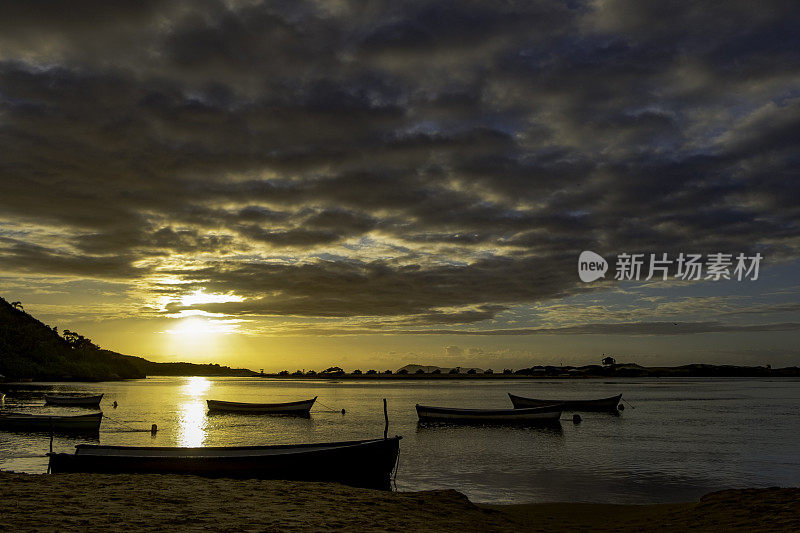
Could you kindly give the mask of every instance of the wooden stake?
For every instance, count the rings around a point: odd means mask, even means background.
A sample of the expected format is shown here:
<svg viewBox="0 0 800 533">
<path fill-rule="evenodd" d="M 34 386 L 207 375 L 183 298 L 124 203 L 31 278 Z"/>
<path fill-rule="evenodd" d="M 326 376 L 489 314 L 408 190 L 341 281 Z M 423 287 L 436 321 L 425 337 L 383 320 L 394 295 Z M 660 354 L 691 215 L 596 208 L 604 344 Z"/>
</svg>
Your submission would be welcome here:
<svg viewBox="0 0 800 533">
<path fill-rule="evenodd" d="M 383 401 L 384 413 L 385 420 L 384 439 L 386 439 L 388 435 L 388 427 L 389 423 L 388 419 L 387 402 L 387 401 L 384 397 Z"/>
</svg>

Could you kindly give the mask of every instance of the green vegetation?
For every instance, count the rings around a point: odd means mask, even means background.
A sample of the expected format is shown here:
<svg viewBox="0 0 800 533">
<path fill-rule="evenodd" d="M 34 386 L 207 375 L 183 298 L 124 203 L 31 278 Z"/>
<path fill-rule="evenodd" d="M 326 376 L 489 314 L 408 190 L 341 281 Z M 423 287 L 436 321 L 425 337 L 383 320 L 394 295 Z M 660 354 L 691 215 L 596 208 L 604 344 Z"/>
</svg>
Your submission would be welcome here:
<svg viewBox="0 0 800 533">
<path fill-rule="evenodd" d="M 0 374 L 11 380 L 17 379 L 94 381 L 143 378 L 149 375 L 199 375 L 203 376 L 222 375 L 257 375 L 252 371 L 244 369 L 233 369 L 216 364 L 168 363 L 155 363 L 142 358 L 124 355 L 98 347 L 89 339 L 74 331 L 64 330 L 63 335 L 59 335 L 56 327 L 47 326 L 24 311 L 21 302 L 9 303 L 0 297 Z"/>
</svg>

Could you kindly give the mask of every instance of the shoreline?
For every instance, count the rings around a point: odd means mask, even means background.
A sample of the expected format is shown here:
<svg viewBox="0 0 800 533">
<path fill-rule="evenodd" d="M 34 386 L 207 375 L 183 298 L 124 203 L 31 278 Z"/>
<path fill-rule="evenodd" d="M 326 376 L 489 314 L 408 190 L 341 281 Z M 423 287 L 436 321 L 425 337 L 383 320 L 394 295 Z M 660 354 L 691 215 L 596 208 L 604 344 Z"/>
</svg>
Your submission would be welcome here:
<svg viewBox="0 0 800 533">
<path fill-rule="evenodd" d="M 12 390 L 30 387 L 38 388 L 50 386 L 56 383 L 90 383 L 119 382 L 168 377 L 243 378 L 257 378 L 266 380 L 289 381 L 323 381 L 327 382 L 348 381 L 441 380 L 519 380 L 542 381 L 556 380 L 560 381 L 583 380 L 591 381 L 602 380 L 633 380 L 646 378 L 659 379 L 746 379 L 797 379 L 800 375 L 800 368 L 793 368 L 765 373 L 755 373 L 721 372 L 713 373 L 654 370 L 647 372 L 621 372 L 604 374 L 590 373 L 554 373 L 550 374 L 532 373 L 454 374 L 445 373 L 439 374 L 432 373 L 386 374 L 354 374 L 350 373 L 338 374 L 290 375 L 252 373 L 239 375 L 225 374 L 155 374 L 142 377 L 92 380 L 68 377 L 55 380 L 33 379 L 0 381 L 0 389 Z"/>
<path fill-rule="evenodd" d="M 353 488 L 331 483 L 252 480 L 211 479 L 179 475 L 25 474 L 0 471 L 0 530 L 31 531 L 44 529 L 93 531 L 122 530 L 130 531 L 197 530 L 273 530 L 296 531 L 337 529 L 351 531 L 423 530 L 430 531 L 517 531 L 542 532 L 578 530 L 607 531 L 795 531 L 800 530 L 800 488 L 782 488 L 729 490 L 708 494 L 696 502 L 640 505 L 581 503 L 540 503 L 511 505 L 475 504 L 454 489 L 417 492 L 392 492 Z"/>
</svg>

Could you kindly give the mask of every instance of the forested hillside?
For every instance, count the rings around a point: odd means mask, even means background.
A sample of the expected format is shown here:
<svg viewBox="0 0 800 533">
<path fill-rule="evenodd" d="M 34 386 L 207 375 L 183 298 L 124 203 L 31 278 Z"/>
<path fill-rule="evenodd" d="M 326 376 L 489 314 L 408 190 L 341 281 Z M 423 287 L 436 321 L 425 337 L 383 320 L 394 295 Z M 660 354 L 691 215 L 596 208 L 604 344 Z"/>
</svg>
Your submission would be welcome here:
<svg viewBox="0 0 800 533">
<path fill-rule="evenodd" d="M 0 297 L 0 373 L 6 379 L 69 380 L 91 381 L 140 378 L 150 375 L 254 375 L 252 371 L 245 369 L 234 369 L 214 364 L 170 363 L 155 363 L 139 357 L 128 356 L 102 349 L 78 333 L 65 329 L 61 334 L 24 311 L 19 301 L 11 303 Z"/>
</svg>

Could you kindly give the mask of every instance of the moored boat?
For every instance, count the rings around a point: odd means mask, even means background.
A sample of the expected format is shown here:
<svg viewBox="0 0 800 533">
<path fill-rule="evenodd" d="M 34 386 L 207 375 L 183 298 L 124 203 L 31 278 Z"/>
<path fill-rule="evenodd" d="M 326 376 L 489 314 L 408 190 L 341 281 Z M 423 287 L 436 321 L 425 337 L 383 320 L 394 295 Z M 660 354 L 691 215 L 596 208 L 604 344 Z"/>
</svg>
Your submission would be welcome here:
<svg viewBox="0 0 800 533">
<path fill-rule="evenodd" d="M 54 415 L 19 413 L 6 413 L 0 414 L 0 430 L 25 431 L 48 432 L 68 432 L 95 433 L 99 432 L 103 414 L 100 412 L 81 415 Z"/>
<path fill-rule="evenodd" d="M 59 394 L 45 394 L 45 400 L 46 404 L 54 405 L 67 406 L 94 407 L 98 406 L 103 398 L 104 394 L 94 395 L 81 395 Z"/>
<path fill-rule="evenodd" d="M 420 421 L 435 421 L 440 422 L 463 423 L 477 422 L 482 423 L 537 423 L 558 422 L 563 408 L 559 404 L 526 409 L 466 409 L 424 406 L 417 404 L 416 409 Z"/>
<path fill-rule="evenodd" d="M 208 410 L 214 412 L 229 412 L 259 414 L 290 414 L 307 416 L 317 398 L 316 396 L 311 399 L 291 402 L 277 403 L 250 403 L 234 402 L 214 400 L 207 400 Z"/>
<path fill-rule="evenodd" d="M 565 411 L 602 411 L 617 412 L 622 394 L 610 397 L 590 400 L 561 400 L 535 399 L 517 396 L 509 393 L 509 396 L 515 409 L 538 407 L 550 404 L 557 403 L 562 404 Z"/>
<path fill-rule="evenodd" d="M 213 477 L 329 481 L 364 487 L 388 489 L 391 475 L 397 460 L 400 436 L 391 438 L 310 444 L 234 447 L 151 447 L 78 445 L 74 454 L 57 453 L 50 455 L 50 470 L 54 473 L 76 472 L 91 473 L 160 473 L 185 474 Z"/>
</svg>

